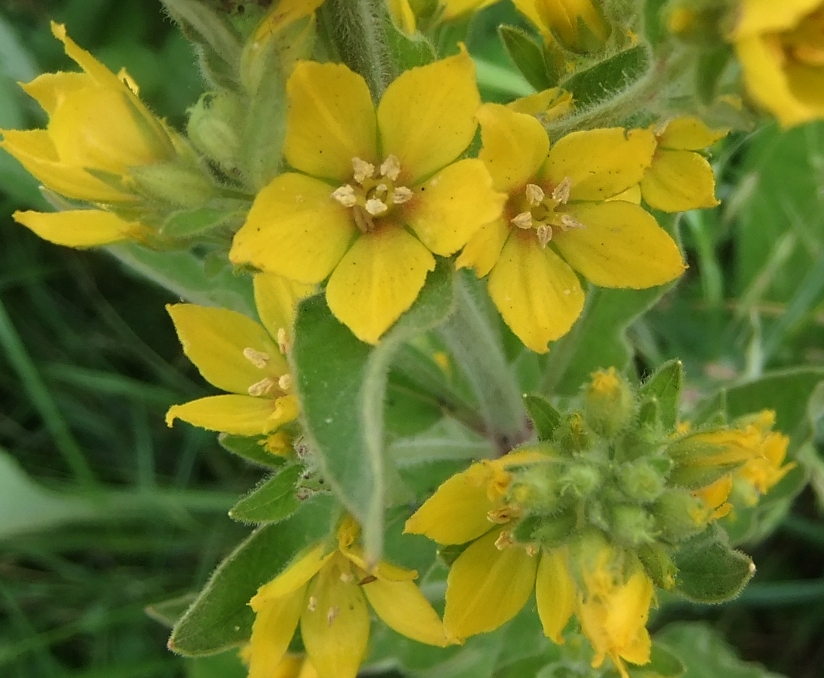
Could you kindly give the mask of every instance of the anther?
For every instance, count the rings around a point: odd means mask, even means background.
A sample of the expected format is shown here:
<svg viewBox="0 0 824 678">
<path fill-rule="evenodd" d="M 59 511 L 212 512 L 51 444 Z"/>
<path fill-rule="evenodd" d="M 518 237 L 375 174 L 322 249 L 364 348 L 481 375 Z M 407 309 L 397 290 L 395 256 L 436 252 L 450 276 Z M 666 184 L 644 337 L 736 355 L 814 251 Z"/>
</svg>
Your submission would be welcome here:
<svg viewBox="0 0 824 678">
<path fill-rule="evenodd" d="M 282 355 L 286 355 L 288 351 L 289 347 L 289 343 L 287 331 L 282 327 L 278 328 L 277 335 L 277 340 L 279 349 Z"/>
<path fill-rule="evenodd" d="M 392 203 L 397 205 L 406 203 L 413 198 L 414 194 L 412 190 L 403 186 L 395 187 L 392 193 L 391 198 Z"/>
<path fill-rule="evenodd" d="M 498 524 L 504 524 L 510 521 L 513 517 L 513 513 L 509 507 L 504 507 L 499 509 L 489 511 L 487 514 L 487 518 L 490 522 Z"/>
<path fill-rule="evenodd" d="M 364 207 L 365 207 L 366 212 L 373 216 L 380 216 L 384 214 L 388 211 L 388 206 L 381 200 L 376 198 L 372 198 L 367 200 Z"/>
<path fill-rule="evenodd" d="M 500 534 L 498 538 L 495 542 L 495 546 L 500 552 L 514 543 L 510 531 L 505 531 Z"/>
<path fill-rule="evenodd" d="M 243 351 L 243 356 L 258 369 L 264 369 L 267 365 L 271 357 L 267 353 L 259 351 L 251 347 L 246 347 Z"/>
<path fill-rule="evenodd" d="M 328 609 L 327 614 L 327 624 L 331 627 L 338 615 L 340 610 L 337 606 L 333 606 Z"/>
<path fill-rule="evenodd" d="M 538 240 L 542 248 L 546 248 L 547 244 L 551 241 L 553 233 L 551 226 L 547 224 L 541 224 L 537 229 L 537 234 Z"/>
<path fill-rule="evenodd" d="M 386 177 L 393 181 L 395 181 L 399 177 L 401 169 L 400 162 L 397 156 L 390 154 L 380 166 L 380 175 Z"/>
<path fill-rule="evenodd" d="M 308 600 L 307 609 L 309 612 L 313 612 L 316 610 L 317 606 L 317 600 L 316 596 L 310 596 Z"/>
<path fill-rule="evenodd" d="M 281 376 L 278 380 L 278 387 L 283 391 L 288 391 L 291 387 L 293 382 L 290 374 L 286 373 Z"/>
<path fill-rule="evenodd" d="M 275 382 L 270 378 L 268 377 L 248 387 L 247 391 L 249 395 L 258 397 L 268 395 L 276 386 Z"/>
<path fill-rule="evenodd" d="M 560 204 L 566 204 L 568 201 L 570 196 L 572 181 L 570 177 L 566 177 L 554 188 L 552 195 L 553 200 Z"/>
<path fill-rule="evenodd" d="M 515 216 L 511 221 L 512 224 L 519 228 L 524 229 L 528 229 L 532 228 L 533 222 L 533 218 L 531 212 L 525 211 Z"/>
<path fill-rule="evenodd" d="M 365 179 L 370 178 L 374 175 L 375 170 L 375 166 L 355 156 L 352 160 L 353 172 L 355 181 L 361 184 L 363 183 Z"/>
<path fill-rule="evenodd" d="M 571 215 L 567 214 L 563 214 L 561 217 L 561 225 L 564 230 L 569 229 L 582 229 L 586 226 Z"/>
<path fill-rule="evenodd" d="M 353 187 L 347 184 L 338 188 L 333 192 L 331 197 L 345 207 L 352 207 L 358 202 Z"/>
<path fill-rule="evenodd" d="M 525 191 L 525 195 L 528 202 L 532 207 L 537 206 L 543 202 L 545 198 L 545 193 L 541 187 L 535 184 L 527 184 Z"/>
<path fill-rule="evenodd" d="M 355 576 L 349 572 L 342 572 L 340 575 L 340 581 L 347 584 L 355 582 Z"/>
<path fill-rule="evenodd" d="M 382 199 L 388 192 L 388 187 L 385 183 L 381 183 L 375 187 L 374 191 L 375 197 Z"/>
<path fill-rule="evenodd" d="M 526 553 L 531 557 L 533 557 L 538 554 L 539 550 L 539 548 L 533 544 L 528 544 L 525 548 Z"/>
</svg>

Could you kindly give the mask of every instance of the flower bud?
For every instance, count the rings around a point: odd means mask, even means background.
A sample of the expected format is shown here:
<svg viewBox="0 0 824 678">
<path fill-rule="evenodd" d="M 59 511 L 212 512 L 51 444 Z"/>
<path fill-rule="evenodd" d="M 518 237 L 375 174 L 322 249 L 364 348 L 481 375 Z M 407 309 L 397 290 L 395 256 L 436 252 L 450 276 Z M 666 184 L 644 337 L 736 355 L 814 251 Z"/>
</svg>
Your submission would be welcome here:
<svg viewBox="0 0 824 678">
<path fill-rule="evenodd" d="M 550 549 L 564 544 L 575 531 L 577 523 L 577 516 L 575 510 L 569 509 L 555 516 L 547 517 L 542 518 L 539 525 L 532 530 L 532 541 L 536 542 L 545 548 Z"/>
<path fill-rule="evenodd" d="M 597 433 L 605 437 L 611 438 L 625 428 L 633 417 L 635 405 L 633 392 L 626 380 L 611 367 L 607 370 L 595 372 L 585 392 L 585 418 L 590 427 Z"/>
<path fill-rule="evenodd" d="M 602 475 L 598 468 L 593 465 L 582 462 L 571 465 L 565 473 L 560 477 L 560 484 L 564 492 L 578 498 L 583 498 L 589 496 L 600 488 L 602 484 Z"/>
<path fill-rule="evenodd" d="M 706 508 L 700 499 L 692 495 L 689 491 L 681 489 L 669 489 L 660 496 L 652 508 L 652 513 L 655 518 L 655 526 L 659 531 L 662 539 L 671 543 L 677 543 L 697 534 L 706 528 Z"/>
<path fill-rule="evenodd" d="M 565 454 L 569 454 L 586 451 L 591 447 L 592 441 L 591 433 L 588 429 L 581 414 L 575 411 L 563 421 L 556 434 L 559 449 Z"/>
<path fill-rule="evenodd" d="M 636 553 L 641 561 L 647 574 L 656 585 L 666 590 L 671 590 L 676 585 L 677 569 L 674 562 L 667 549 L 662 545 L 658 543 L 642 544 L 636 551 Z"/>
<path fill-rule="evenodd" d="M 644 544 L 654 542 L 655 519 L 644 509 L 636 505 L 624 504 L 611 507 L 611 535 L 618 543 L 634 548 Z"/>
<path fill-rule="evenodd" d="M 241 145 L 241 133 L 244 123 L 244 107 L 240 97 L 227 91 L 204 93 L 193 107 L 189 109 L 189 118 L 187 128 L 188 136 L 198 150 L 228 175 L 237 174 Z"/>
<path fill-rule="evenodd" d="M 209 178 L 203 173 L 195 169 L 173 163 L 165 163 L 148 166 L 131 168 L 130 175 L 141 191 L 145 193 L 147 198 L 163 201 L 181 207 L 192 207 L 201 205 L 215 197 L 215 187 Z"/>
<path fill-rule="evenodd" d="M 509 491 L 509 496 L 512 502 L 522 508 L 523 512 L 544 514 L 554 512 L 559 506 L 561 491 L 559 472 L 557 465 L 551 464 L 540 464 L 514 472 Z"/>
<path fill-rule="evenodd" d="M 661 464 L 657 467 L 648 461 L 642 459 L 636 462 L 624 464 L 619 470 L 618 477 L 621 488 L 628 498 L 641 502 L 650 502 L 657 498 L 665 489 L 666 477 L 661 471 Z M 670 464 L 669 460 L 660 459 Z"/>
<path fill-rule="evenodd" d="M 602 50 L 611 32 L 611 27 L 603 15 L 598 3 L 591 0 L 514 0 L 514 5 L 532 21 L 548 41 L 555 38 L 566 48 L 572 51 L 582 53 L 592 53 Z"/>
</svg>

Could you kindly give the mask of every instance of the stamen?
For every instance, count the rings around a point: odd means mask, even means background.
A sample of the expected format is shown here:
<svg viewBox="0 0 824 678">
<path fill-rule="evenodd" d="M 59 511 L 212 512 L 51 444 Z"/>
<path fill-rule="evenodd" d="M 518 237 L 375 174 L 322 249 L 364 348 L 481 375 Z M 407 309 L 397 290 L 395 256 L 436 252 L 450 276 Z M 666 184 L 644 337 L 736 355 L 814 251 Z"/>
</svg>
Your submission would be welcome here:
<svg viewBox="0 0 824 678">
<path fill-rule="evenodd" d="M 380 216 L 384 214 L 388 211 L 388 207 L 382 200 L 375 198 L 368 199 L 365 204 L 365 210 L 372 216 Z"/>
<path fill-rule="evenodd" d="M 381 176 L 387 177 L 393 182 L 399 178 L 401 167 L 398 157 L 391 153 L 384 161 L 380 167 L 380 172 Z"/>
<path fill-rule="evenodd" d="M 267 353 L 259 351 L 251 347 L 246 347 L 243 351 L 243 356 L 258 369 L 264 369 L 267 365 L 271 357 Z"/>
<path fill-rule="evenodd" d="M 528 544 L 525 548 L 526 553 L 531 557 L 533 557 L 538 554 L 539 550 L 539 548 L 533 544 Z"/>
<path fill-rule="evenodd" d="M 528 202 L 532 207 L 537 206 L 542 203 L 545 198 L 545 193 L 541 187 L 535 184 L 527 184 L 525 191 L 525 195 Z"/>
<path fill-rule="evenodd" d="M 358 202 L 355 194 L 354 189 L 351 185 L 346 184 L 336 189 L 330 196 L 345 207 L 352 207 Z"/>
<path fill-rule="evenodd" d="M 249 395 L 258 397 L 268 395 L 276 386 L 275 382 L 270 378 L 268 377 L 248 387 L 247 391 Z"/>
<path fill-rule="evenodd" d="M 561 225 L 563 230 L 570 229 L 582 229 L 587 227 L 570 214 L 562 214 L 561 217 Z"/>
<path fill-rule="evenodd" d="M 310 612 L 314 612 L 316 610 L 317 606 L 317 601 L 318 603 L 316 596 L 312 595 L 314 596 L 310 596 L 308 602 L 307 606 L 307 610 Z"/>
<path fill-rule="evenodd" d="M 353 157 L 352 162 L 355 181 L 361 184 L 363 183 L 365 179 L 370 178 L 374 175 L 375 170 L 375 166 L 357 157 Z"/>
<path fill-rule="evenodd" d="M 395 187 L 391 197 L 392 203 L 397 205 L 406 203 L 413 198 L 414 194 L 412 190 L 404 186 Z"/>
<path fill-rule="evenodd" d="M 560 204 L 566 204 L 568 201 L 570 196 L 572 181 L 570 177 L 565 177 L 555 188 L 553 191 L 552 198 Z"/>
<path fill-rule="evenodd" d="M 512 510 L 508 507 L 503 507 L 499 509 L 492 510 L 487 513 L 487 518 L 490 522 L 498 524 L 504 524 L 510 521 L 513 516 Z"/>
<path fill-rule="evenodd" d="M 277 340 L 279 349 L 282 355 L 286 355 L 288 351 L 289 347 L 289 343 L 288 336 L 286 329 L 281 327 L 277 332 Z"/>
<path fill-rule="evenodd" d="M 339 614 L 340 610 L 337 606 L 333 606 L 328 609 L 327 614 L 327 620 L 328 626 L 332 627 L 331 626 Z"/>
<path fill-rule="evenodd" d="M 551 241 L 553 233 L 551 225 L 546 224 L 541 224 L 537 229 L 537 236 L 542 248 L 546 248 L 547 244 Z"/>
<path fill-rule="evenodd" d="M 354 575 L 350 572 L 342 572 L 340 575 L 340 581 L 344 583 L 354 583 L 355 579 Z"/>
<path fill-rule="evenodd" d="M 517 227 L 523 229 L 528 229 L 532 228 L 533 222 L 533 218 L 531 212 L 527 211 L 519 214 L 514 217 L 510 222 Z"/>
<path fill-rule="evenodd" d="M 381 183 L 376 186 L 374 190 L 375 197 L 382 199 L 388 192 L 388 187 L 385 183 Z"/>
<path fill-rule="evenodd" d="M 501 551 L 515 543 L 509 531 L 505 531 L 500 534 L 498 538 L 495 542 L 495 547 L 500 551 Z"/>
<path fill-rule="evenodd" d="M 288 391 L 291 387 L 293 382 L 290 374 L 286 373 L 281 376 L 278 381 L 279 388 L 283 391 Z"/>
</svg>

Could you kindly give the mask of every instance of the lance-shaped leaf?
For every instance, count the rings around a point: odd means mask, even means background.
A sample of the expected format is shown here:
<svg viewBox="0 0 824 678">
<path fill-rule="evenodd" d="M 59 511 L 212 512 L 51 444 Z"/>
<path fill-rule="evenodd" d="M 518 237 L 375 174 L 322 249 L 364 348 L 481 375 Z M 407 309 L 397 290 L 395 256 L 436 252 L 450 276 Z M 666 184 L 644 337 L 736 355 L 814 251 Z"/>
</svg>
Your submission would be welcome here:
<svg viewBox="0 0 824 678">
<path fill-rule="evenodd" d="M 584 108 L 610 98 L 629 88 L 646 73 L 651 65 L 646 45 L 640 45 L 621 52 L 585 70 L 578 72 L 560 85 L 572 94 L 577 106 Z"/>
<path fill-rule="evenodd" d="M 268 479 L 239 501 L 229 512 L 230 517 L 241 522 L 256 523 L 279 522 L 287 518 L 297 510 L 301 503 L 296 494 L 298 481 L 303 471 L 302 467 L 298 465 L 290 465 Z"/>
<path fill-rule="evenodd" d="M 556 429 L 561 423 L 562 419 L 561 415 L 555 407 L 545 398 L 538 394 L 524 394 L 524 403 L 535 430 L 537 436 L 540 441 L 546 441 L 551 439 Z"/>
<path fill-rule="evenodd" d="M 442 260 L 429 278 L 416 303 L 374 347 L 361 342 L 331 314 L 322 296 L 311 297 L 301 304 L 296 317 L 292 372 L 303 410 L 303 418 L 309 439 L 319 455 L 323 474 L 344 505 L 362 525 L 365 548 L 370 559 L 376 559 L 381 552 L 383 535 L 383 514 L 386 490 L 386 463 L 384 427 L 384 405 L 388 373 L 393 357 L 403 342 L 440 324 L 451 312 L 453 300 L 453 283 L 450 265 Z"/>
<path fill-rule="evenodd" d="M 536 90 L 540 91 L 555 85 L 554 79 L 549 76 L 542 48 L 524 31 L 516 27 L 503 25 L 499 27 L 498 32 L 507 53 L 523 76 Z"/>
<path fill-rule="evenodd" d="M 663 364 L 639 389 L 639 395 L 641 400 L 654 398 L 657 403 L 660 420 L 666 431 L 672 429 L 677 425 L 681 389 L 683 382 L 683 365 L 680 360 L 675 359 Z"/>
</svg>

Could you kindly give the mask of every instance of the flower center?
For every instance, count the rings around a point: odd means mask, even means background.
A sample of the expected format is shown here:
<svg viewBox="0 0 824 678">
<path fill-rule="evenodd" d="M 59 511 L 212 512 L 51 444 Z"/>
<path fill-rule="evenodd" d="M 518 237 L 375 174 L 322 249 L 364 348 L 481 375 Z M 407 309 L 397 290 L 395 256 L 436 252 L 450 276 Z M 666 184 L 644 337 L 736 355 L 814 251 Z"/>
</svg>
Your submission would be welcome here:
<svg viewBox="0 0 824 678">
<path fill-rule="evenodd" d="M 290 373 L 285 373 L 281 375 L 273 374 L 265 377 L 248 387 L 247 391 L 251 396 L 277 398 L 287 393 L 290 389 L 292 385 L 292 379 Z M 251 347 L 246 347 L 243 351 L 243 355 L 253 366 L 262 371 L 266 370 L 271 359 L 267 353 L 259 351 Z"/>
<path fill-rule="evenodd" d="M 375 227 L 374 220 L 390 213 L 394 206 L 406 203 L 413 197 L 413 191 L 407 187 L 395 185 L 402 169 L 396 155 L 389 155 L 378 168 L 358 157 L 352 158 L 353 172 L 353 181 L 336 188 L 331 197 L 344 206 L 352 209 L 353 217 L 359 229 L 365 233 L 373 231 Z"/>
<path fill-rule="evenodd" d="M 540 244 L 544 249 L 553 237 L 553 228 L 557 228 L 563 231 L 573 228 L 582 228 L 586 227 L 571 215 L 557 209 L 567 203 L 570 195 L 571 179 L 567 176 L 554 188 L 551 194 L 547 194 L 545 190 L 536 184 L 527 184 L 522 201 L 522 206 L 527 207 L 510 220 L 513 225 L 524 230 L 534 229 Z"/>
<path fill-rule="evenodd" d="M 795 29 L 782 33 L 780 39 L 784 49 L 784 54 L 792 60 L 803 65 L 811 67 L 824 67 L 824 10 L 817 10 L 803 19 Z"/>
</svg>

